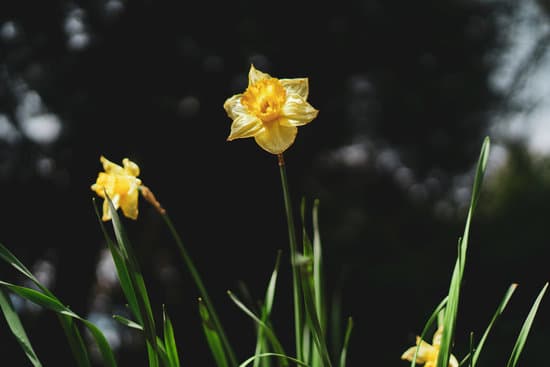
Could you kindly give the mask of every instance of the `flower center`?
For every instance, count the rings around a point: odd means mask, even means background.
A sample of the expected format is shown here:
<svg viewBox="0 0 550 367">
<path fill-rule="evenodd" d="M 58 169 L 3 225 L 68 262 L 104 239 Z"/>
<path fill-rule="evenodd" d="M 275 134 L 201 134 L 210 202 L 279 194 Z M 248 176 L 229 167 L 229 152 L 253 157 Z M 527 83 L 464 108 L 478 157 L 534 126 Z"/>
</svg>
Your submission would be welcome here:
<svg viewBox="0 0 550 367">
<path fill-rule="evenodd" d="M 241 100 L 242 104 L 247 108 L 250 113 L 259 118 L 262 122 L 267 123 L 272 121 L 279 117 L 281 109 L 284 104 L 286 97 L 286 91 L 278 79 L 274 78 L 266 78 L 268 79 L 263 79 L 249 86 L 243 94 Z"/>
</svg>

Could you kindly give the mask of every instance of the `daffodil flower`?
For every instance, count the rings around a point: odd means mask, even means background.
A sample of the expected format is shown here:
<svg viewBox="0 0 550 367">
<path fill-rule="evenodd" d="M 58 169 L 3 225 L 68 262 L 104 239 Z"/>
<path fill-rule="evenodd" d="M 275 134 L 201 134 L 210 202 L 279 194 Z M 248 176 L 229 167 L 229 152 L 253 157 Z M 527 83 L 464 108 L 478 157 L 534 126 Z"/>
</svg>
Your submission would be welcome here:
<svg viewBox="0 0 550 367">
<path fill-rule="evenodd" d="M 416 346 L 410 347 L 402 354 L 401 359 L 405 360 L 412 361 L 418 348 L 418 352 L 416 356 L 416 362 L 425 365 L 424 367 L 436 367 L 443 330 L 440 326 L 434 334 L 432 345 L 424 341 L 418 336 L 416 338 Z M 459 365 L 457 359 L 451 354 L 449 358 L 449 367 L 458 367 Z"/>
<path fill-rule="evenodd" d="M 228 116 L 232 119 L 231 130 L 227 140 L 229 141 L 240 138 L 254 137 L 257 144 L 265 150 L 273 154 L 279 155 L 289 148 L 293 143 L 297 134 L 297 127 L 305 125 L 312 121 L 318 114 L 318 110 L 312 107 L 307 101 L 309 91 L 308 78 L 281 79 L 273 78 L 269 74 L 261 72 L 251 65 L 248 76 L 248 86 L 244 93 L 234 95 L 225 101 L 224 108 Z"/>
<path fill-rule="evenodd" d="M 127 158 L 122 159 L 123 166 L 120 166 L 108 160 L 102 155 L 100 159 L 105 172 L 100 172 L 95 183 L 91 185 L 91 189 L 104 199 L 102 220 L 107 221 L 111 219 L 111 211 L 105 193 L 108 195 L 116 209 L 121 208 L 124 215 L 127 217 L 135 220 L 138 216 L 138 202 L 139 190 L 142 183 L 138 176 L 140 172 L 138 165 Z"/>
</svg>

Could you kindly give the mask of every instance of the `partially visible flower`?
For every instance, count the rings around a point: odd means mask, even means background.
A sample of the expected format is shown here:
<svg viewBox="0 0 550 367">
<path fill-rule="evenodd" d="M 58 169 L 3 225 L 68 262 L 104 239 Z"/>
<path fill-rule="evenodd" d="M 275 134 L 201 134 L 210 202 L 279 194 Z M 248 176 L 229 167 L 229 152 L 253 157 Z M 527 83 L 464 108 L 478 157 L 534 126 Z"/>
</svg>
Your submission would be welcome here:
<svg viewBox="0 0 550 367">
<path fill-rule="evenodd" d="M 121 208 L 124 215 L 127 217 L 135 220 L 138 216 L 138 202 L 139 190 L 142 183 L 138 176 L 140 172 L 138 165 L 127 158 L 124 158 L 122 167 L 108 160 L 102 155 L 100 159 L 105 172 L 100 172 L 95 183 L 91 185 L 91 189 L 104 199 L 102 220 L 107 221 L 111 219 L 111 213 L 108 202 L 105 196 L 105 191 L 116 209 Z"/>
<path fill-rule="evenodd" d="M 424 341 L 418 336 L 416 338 L 416 346 L 410 347 L 402 354 L 401 359 L 405 360 L 412 361 L 417 350 L 416 362 L 420 364 L 425 364 L 425 367 L 436 367 L 441 341 L 443 329 L 439 327 L 434 334 L 432 344 L 430 344 Z M 457 359 L 451 354 L 449 358 L 449 367 L 458 367 L 459 365 Z"/>
<path fill-rule="evenodd" d="M 248 86 L 244 93 L 234 95 L 225 101 L 224 108 L 227 114 L 232 120 L 231 130 L 227 140 L 229 141 L 240 138 L 254 137 L 255 141 L 265 150 L 273 154 L 281 154 L 292 145 L 297 134 L 297 127 L 308 124 L 318 115 L 318 111 L 307 102 L 309 87 L 307 78 L 281 79 L 273 78 L 269 74 L 261 72 L 251 65 L 248 77 Z"/>
</svg>

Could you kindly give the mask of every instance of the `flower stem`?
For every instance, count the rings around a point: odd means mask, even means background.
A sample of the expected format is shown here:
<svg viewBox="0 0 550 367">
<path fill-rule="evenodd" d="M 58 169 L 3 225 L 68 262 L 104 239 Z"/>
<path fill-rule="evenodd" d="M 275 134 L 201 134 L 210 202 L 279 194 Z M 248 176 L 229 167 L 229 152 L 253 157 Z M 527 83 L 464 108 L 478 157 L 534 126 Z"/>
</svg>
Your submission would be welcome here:
<svg viewBox="0 0 550 367">
<path fill-rule="evenodd" d="M 170 218 L 165 211 L 161 216 L 162 216 L 168 226 L 168 227 L 178 246 L 181 255 L 195 283 L 198 288 L 204 303 L 207 307 L 215 327 L 219 334 L 230 361 L 233 366 L 239 366 L 234 352 L 230 344 L 220 321 L 204 285 L 199 273 L 182 242 L 181 238 L 175 228 Z"/>
<path fill-rule="evenodd" d="M 302 343 L 302 306 L 300 300 L 300 284 L 297 272 L 295 257 L 296 259 L 297 244 L 292 209 L 291 198 L 289 192 L 285 164 L 284 158 L 282 153 L 277 155 L 283 192 L 287 221 L 290 249 L 290 255 L 292 272 L 293 284 L 294 313 L 296 352 L 296 356 L 298 360 L 303 360 Z"/>
</svg>

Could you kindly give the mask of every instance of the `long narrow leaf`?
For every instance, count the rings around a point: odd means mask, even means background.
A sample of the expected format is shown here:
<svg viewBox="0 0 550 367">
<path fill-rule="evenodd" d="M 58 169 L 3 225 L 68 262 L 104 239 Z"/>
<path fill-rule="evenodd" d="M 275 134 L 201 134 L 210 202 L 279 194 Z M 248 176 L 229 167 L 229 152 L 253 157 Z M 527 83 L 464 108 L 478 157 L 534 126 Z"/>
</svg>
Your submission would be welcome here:
<svg viewBox="0 0 550 367">
<path fill-rule="evenodd" d="M 445 297 L 438 305 L 434 310 L 428 319 L 424 326 L 423 330 L 419 336 L 421 340 L 425 340 L 425 336 L 429 330 L 439 317 L 441 311 L 443 310 L 447 303 L 448 297 Z M 415 367 L 416 363 L 417 355 L 419 351 L 420 343 L 418 343 L 416 350 L 411 362 L 411 367 Z"/>
<path fill-rule="evenodd" d="M 269 357 L 276 357 L 285 360 L 285 362 L 287 366 L 286 360 L 289 360 L 301 366 L 308 367 L 309 367 L 309 365 L 299 360 L 288 356 L 283 354 L 275 353 L 261 353 L 263 354 L 253 356 L 249 358 L 239 365 L 239 367 L 245 367 L 253 361 L 260 358 Z"/>
<path fill-rule="evenodd" d="M 4 281 L 0 281 L 0 284 L 4 285 L 13 292 L 26 299 L 41 306 L 51 310 L 59 314 L 65 315 L 81 321 L 86 326 L 93 336 L 98 346 L 103 357 L 103 359 L 107 366 L 112 367 L 116 367 L 117 365 L 111 348 L 102 332 L 92 323 L 76 314 L 54 297 L 44 294 L 34 289 L 15 285 Z"/>
<path fill-rule="evenodd" d="M 218 330 L 216 326 L 212 321 L 209 313 L 208 308 L 203 302 L 204 301 L 199 297 L 199 312 L 201 317 L 203 329 L 208 344 L 215 361 L 217 367 L 229 367 L 228 358 L 225 350 Z"/>
<path fill-rule="evenodd" d="M 486 168 L 489 155 L 490 143 L 489 137 L 485 137 L 478 160 L 472 191 L 471 200 L 468 212 L 463 236 L 459 241 L 457 261 L 456 261 L 449 288 L 448 299 L 443 326 L 443 332 L 437 362 L 437 366 L 447 366 L 448 364 L 451 352 L 451 343 L 454 333 L 460 296 L 460 292 L 465 264 L 469 235 L 471 221 L 478 201 L 481 190 L 481 185 Z"/>
<path fill-rule="evenodd" d="M 130 310 L 139 323 L 143 323 L 143 319 L 139 308 L 137 298 L 134 287 L 131 281 L 128 268 L 124 257 L 121 251 L 117 246 L 109 235 L 102 220 L 101 215 L 97 206 L 94 198 L 93 202 L 96 215 L 101 229 L 115 265 L 120 286 L 128 303 Z"/>
<path fill-rule="evenodd" d="M 227 355 L 232 366 L 237 367 L 237 360 L 233 349 L 226 335 L 222 324 L 218 316 L 214 306 L 204 285 L 202 279 L 189 254 L 180 236 L 167 213 L 165 212 L 162 217 L 165 222 L 177 245 L 181 256 L 185 263 L 192 278 L 200 293 L 202 301 L 208 309 L 208 313 L 212 323 L 214 323 L 219 337 Z"/>
<path fill-rule="evenodd" d="M 543 296 L 547 289 L 549 283 L 547 282 L 539 293 L 533 305 L 532 306 L 519 334 L 509 359 L 507 363 L 506 367 L 515 367 L 519 359 L 521 353 L 524 347 L 529 333 L 536 314 L 540 304 Z"/>
<path fill-rule="evenodd" d="M 163 307 L 163 321 L 164 329 L 163 327 L 164 344 L 167 356 L 171 367 L 180 367 L 180 361 L 178 351 L 175 340 L 175 336 L 172 323 L 166 311 L 165 307 Z"/>
<path fill-rule="evenodd" d="M 132 247 L 123 227 L 116 209 L 107 193 L 105 193 L 105 197 L 108 202 L 111 213 L 111 220 L 116 239 L 123 258 L 126 262 L 126 267 L 128 271 L 128 275 L 136 295 L 137 305 L 143 321 L 145 335 L 147 340 L 147 347 L 150 367 L 157 367 L 159 364 L 158 359 L 160 354 L 157 345 L 155 324 L 149 298 L 140 268 L 137 259 L 134 254 Z"/>
<path fill-rule="evenodd" d="M 326 323 L 327 317 L 324 302 L 324 284 L 322 268 L 323 263 L 322 260 L 322 251 L 320 234 L 319 223 L 319 200 L 315 199 L 312 215 L 313 219 L 313 275 L 314 279 L 315 301 L 316 306 L 319 317 L 322 330 L 326 332 Z"/>
<path fill-rule="evenodd" d="M 282 346 L 282 345 L 271 328 L 260 319 L 243 304 L 232 292 L 228 291 L 227 292 L 229 296 L 234 303 L 257 323 L 264 331 L 266 336 L 267 336 L 275 351 L 277 353 L 284 355 L 286 355 Z"/>
<path fill-rule="evenodd" d="M 280 249 L 277 254 L 274 270 L 273 271 L 268 284 L 265 297 L 264 304 L 261 310 L 261 321 L 268 324 L 272 309 L 275 293 L 276 286 L 281 255 Z M 255 355 L 258 355 L 262 353 L 265 345 L 264 332 L 262 327 L 258 327 L 256 347 L 255 350 Z M 259 358 L 254 360 L 254 367 L 258 367 L 260 360 Z"/>
<path fill-rule="evenodd" d="M 301 285 L 306 313 L 306 319 L 311 330 L 315 344 L 320 354 L 324 366 L 331 367 L 332 365 L 329 355 L 325 336 L 320 323 L 315 304 L 315 293 L 313 289 L 313 282 L 312 275 L 308 270 L 308 266 L 307 261 L 300 267 Z"/>
<path fill-rule="evenodd" d="M 471 367 L 475 367 L 480 354 L 486 340 L 491 329 L 497 318 L 501 315 L 508 303 L 510 299 L 517 287 L 517 284 L 512 284 L 508 289 L 486 329 L 482 337 L 475 348 L 473 354 L 472 353 Z"/>
<path fill-rule="evenodd" d="M 126 318 L 122 316 L 118 315 L 113 315 L 113 319 L 114 319 L 120 323 L 130 328 L 131 328 L 142 331 L 144 330 L 142 325 Z"/>
<path fill-rule="evenodd" d="M 35 352 L 26 333 L 24 328 L 18 315 L 13 308 L 8 296 L 2 287 L 0 287 L 0 307 L 11 331 L 22 348 L 25 354 L 34 367 L 43 367 Z"/>
<path fill-rule="evenodd" d="M 353 325 L 353 322 L 351 317 L 350 317 L 347 324 L 342 350 L 340 356 L 339 363 L 339 367 L 345 367 L 346 363 L 347 351 Z"/>
</svg>

